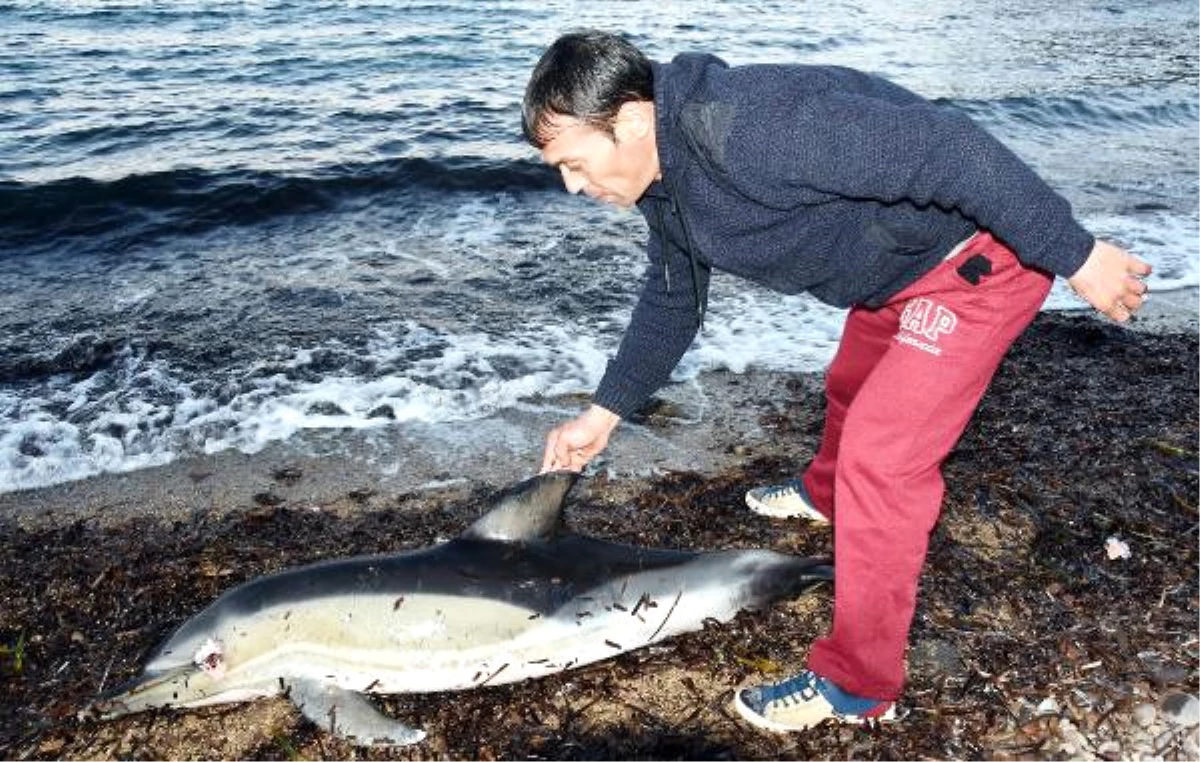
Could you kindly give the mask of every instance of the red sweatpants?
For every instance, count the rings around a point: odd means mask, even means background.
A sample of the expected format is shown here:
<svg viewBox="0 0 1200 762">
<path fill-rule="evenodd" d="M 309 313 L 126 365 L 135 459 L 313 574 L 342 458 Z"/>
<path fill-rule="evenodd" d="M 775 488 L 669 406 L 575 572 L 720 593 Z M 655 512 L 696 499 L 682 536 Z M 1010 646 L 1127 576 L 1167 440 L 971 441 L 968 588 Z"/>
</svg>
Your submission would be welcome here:
<svg viewBox="0 0 1200 762">
<path fill-rule="evenodd" d="M 905 652 L 929 536 L 938 517 L 944 492 L 941 465 L 962 433 L 1008 348 L 1036 314 L 1049 290 L 1053 277 L 1022 265 L 1007 247 L 981 231 L 959 252 L 877 309 L 855 308 L 849 313 L 842 340 L 826 377 L 827 414 L 819 452 L 802 478 L 816 506 L 834 522 L 835 598 L 832 631 L 813 645 L 807 666 L 849 692 L 865 697 L 895 700 L 903 688 Z"/>
</svg>

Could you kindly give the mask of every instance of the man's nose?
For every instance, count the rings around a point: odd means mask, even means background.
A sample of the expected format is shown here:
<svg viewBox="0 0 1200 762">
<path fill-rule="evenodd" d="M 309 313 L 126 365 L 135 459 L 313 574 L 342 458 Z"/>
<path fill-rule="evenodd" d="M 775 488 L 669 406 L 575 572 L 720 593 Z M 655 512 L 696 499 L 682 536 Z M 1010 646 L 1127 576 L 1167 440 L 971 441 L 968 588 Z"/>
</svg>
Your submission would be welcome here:
<svg viewBox="0 0 1200 762">
<path fill-rule="evenodd" d="M 571 170 L 563 165 L 560 169 L 565 187 L 570 194 L 577 194 L 582 191 L 586 184 L 586 179 L 579 174 Z"/>
</svg>

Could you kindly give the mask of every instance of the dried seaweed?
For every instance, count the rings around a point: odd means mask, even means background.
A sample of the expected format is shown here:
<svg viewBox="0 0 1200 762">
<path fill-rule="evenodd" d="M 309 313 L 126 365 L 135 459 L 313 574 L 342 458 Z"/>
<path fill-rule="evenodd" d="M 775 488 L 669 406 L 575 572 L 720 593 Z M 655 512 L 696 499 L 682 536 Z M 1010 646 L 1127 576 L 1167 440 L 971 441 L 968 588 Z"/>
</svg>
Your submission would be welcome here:
<svg viewBox="0 0 1200 762">
<path fill-rule="evenodd" d="M 462 530 L 482 505 L 486 489 L 433 507 L 411 495 L 348 494 L 349 510 L 309 511 L 264 498 L 240 513 L 167 525 L 147 518 L 114 528 L 83 521 L 41 530 L 7 525 L 0 546 L 0 679 L 0 755 L 9 758 L 313 758 L 744 759 L 748 758 L 977 759 L 1187 757 L 1186 731 L 1139 727 L 1133 710 L 1174 693 L 1197 694 L 1197 337 L 1135 334 L 1079 317 L 1042 316 L 1006 360 L 965 436 L 948 461 L 945 509 L 933 536 L 912 633 L 903 723 L 885 728 L 822 727 L 796 735 L 761 735 L 734 718 L 726 706 L 732 686 L 802 664 L 808 645 L 829 626 L 830 595 L 821 592 L 577 671 L 517 684 L 433 696 L 401 695 L 381 700 L 382 708 L 430 731 L 429 741 L 408 749 L 355 749 L 308 725 L 283 701 L 81 723 L 74 713 L 98 691 L 134 676 L 147 652 L 181 621 L 228 587 L 256 575 L 321 558 L 427 545 Z M 578 531 L 641 544 L 688 548 L 765 547 L 812 555 L 832 550 L 829 530 L 756 517 L 742 507 L 746 486 L 794 474 L 804 463 L 763 456 L 714 474 L 676 473 L 645 480 L 631 502 L 619 502 L 603 478 L 594 478 L 570 515 Z M 763 407 L 762 425 L 816 447 L 821 413 L 806 380 L 791 400 Z M 1104 551 L 1111 535 L 1130 545 L 1129 559 L 1110 559 Z"/>
</svg>

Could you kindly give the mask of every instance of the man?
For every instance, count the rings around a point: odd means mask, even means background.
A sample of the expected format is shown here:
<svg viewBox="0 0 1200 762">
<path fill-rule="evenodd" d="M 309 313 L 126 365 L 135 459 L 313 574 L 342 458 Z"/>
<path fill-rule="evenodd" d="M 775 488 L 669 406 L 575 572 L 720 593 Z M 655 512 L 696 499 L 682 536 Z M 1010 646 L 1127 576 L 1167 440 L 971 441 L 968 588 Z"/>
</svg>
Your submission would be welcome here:
<svg viewBox="0 0 1200 762">
<path fill-rule="evenodd" d="M 1127 321 L 1144 303 L 1149 266 L 1114 245 L 1096 240 L 1074 220 L 1069 205 L 1005 147 L 953 108 L 938 107 L 894 84 L 850 69 L 816 66 L 728 66 L 714 55 L 682 54 L 668 64 L 653 62 L 616 35 L 585 31 L 562 36 L 542 55 L 527 86 L 523 114 L 524 135 L 561 174 L 567 190 L 623 207 L 637 206 L 649 223 L 648 270 L 630 322 L 586 412 L 548 433 L 542 468 L 579 470 L 605 447 L 614 428 L 665 383 L 702 323 L 711 270 L 722 270 L 786 293 L 805 291 L 832 305 L 850 308 L 839 349 L 826 375 L 826 424 L 819 452 L 799 480 L 749 491 L 747 501 L 756 512 L 833 522 L 836 583 L 832 631 L 812 647 L 806 670 L 784 681 L 736 691 L 734 705 L 749 722 L 774 731 L 802 730 L 830 717 L 845 721 L 889 718 L 904 681 L 904 657 L 919 575 L 944 492 L 940 466 L 962 432 L 1007 349 L 1038 311 L 1055 275 L 1064 277 L 1081 297 L 1114 320 Z"/>
</svg>

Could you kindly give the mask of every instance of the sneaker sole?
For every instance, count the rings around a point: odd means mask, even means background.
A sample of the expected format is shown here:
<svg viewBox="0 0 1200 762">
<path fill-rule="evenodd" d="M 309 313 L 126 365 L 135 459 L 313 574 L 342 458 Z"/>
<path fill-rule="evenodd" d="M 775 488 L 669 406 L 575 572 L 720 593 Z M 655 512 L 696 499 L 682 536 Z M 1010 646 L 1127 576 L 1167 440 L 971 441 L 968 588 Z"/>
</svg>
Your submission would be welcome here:
<svg viewBox="0 0 1200 762">
<path fill-rule="evenodd" d="M 786 725 L 774 722 L 756 712 L 740 700 L 740 689 L 735 691 L 732 703 L 734 708 L 741 717 L 750 724 L 761 729 L 776 733 L 789 733 L 805 731 L 830 720 L 841 724 L 862 725 L 870 721 L 881 723 L 894 723 L 897 717 L 894 703 L 881 715 L 869 718 L 847 715 L 830 715 L 816 722 L 806 725 Z"/>
<path fill-rule="evenodd" d="M 799 518 L 813 522 L 825 524 L 829 523 L 827 518 L 817 510 L 807 507 L 796 510 L 789 510 L 772 507 L 754 498 L 751 494 L 747 493 L 745 497 L 745 501 L 750 510 L 758 514 L 774 518 Z"/>
</svg>

